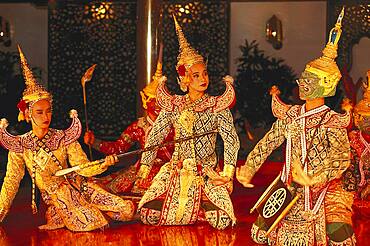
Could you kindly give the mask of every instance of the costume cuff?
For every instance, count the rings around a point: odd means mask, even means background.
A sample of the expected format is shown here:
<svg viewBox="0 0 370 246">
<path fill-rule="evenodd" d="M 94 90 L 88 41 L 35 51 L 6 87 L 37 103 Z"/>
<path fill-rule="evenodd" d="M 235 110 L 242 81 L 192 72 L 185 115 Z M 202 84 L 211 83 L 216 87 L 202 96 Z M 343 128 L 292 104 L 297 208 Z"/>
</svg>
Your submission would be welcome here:
<svg viewBox="0 0 370 246">
<path fill-rule="evenodd" d="M 237 173 L 237 179 L 242 178 L 248 183 L 250 183 L 253 177 L 256 172 L 255 168 L 251 167 L 246 164 L 240 167 L 240 172 Z"/>
<path fill-rule="evenodd" d="M 8 209 L 2 208 L 0 210 L 0 222 L 2 222 L 6 216 L 8 212 Z"/>
<path fill-rule="evenodd" d="M 226 164 L 223 169 L 223 173 L 222 171 L 221 176 L 228 177 L 231 179 L 233 179 L 235 171 L 235 167 L 232 165 L 228 165 Z"/>
<path fill-rule="evenodd" d="M 146 179 L 149 175 L 151 169 L 148 165 L 144 164 L 141 164 L 140 168 L 138 172 L 137 176 L 141 178 Z"/>
</svg>

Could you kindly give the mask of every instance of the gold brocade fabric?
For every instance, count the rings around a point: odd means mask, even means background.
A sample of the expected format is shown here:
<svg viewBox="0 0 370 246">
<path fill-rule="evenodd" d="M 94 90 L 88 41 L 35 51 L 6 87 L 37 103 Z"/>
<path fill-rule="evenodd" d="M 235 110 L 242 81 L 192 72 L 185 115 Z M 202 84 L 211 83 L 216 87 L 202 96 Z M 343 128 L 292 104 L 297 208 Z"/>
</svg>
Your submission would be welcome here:
<svg viewBox="0 0 370 246">
<path fill-rule="evenodd" d="M 305 129 L 302 129 L 296 124 L 294 119 L 300 115 L 300 106 L 294 106 L 289 110 L 285 112 L 285 117 L 278 118 L 271 128 L 257 144 L 248 156 L 244 166 L 240 168 L 245 177 L 252 177 L 258 170 L 265 161 L 269 155 L 287 139 L 288 131 L 291 138 L 291 162 L 299 161 L 302 156 L 301 132 L 305 131 L 307 147 L 307 172 L 309 176 L 312 176 L 315 183 L 310 189 L 310 196 L 312 201 L 311 210 L 318 200 L 319 196 L 325 187 L 329 185 L 324 201 L 316 215 L 309 211 L 305 212 L 303 187 L 293 182 L 289 188 L 293 193 L 301 195 L 297 202 L 291 209 L 277 228 L 277 245 L 312 245 L 312 236 L 317 240 L 325 241 L 325 223 L 332 222 L 341 222 L 348 223 L 351 219 L 351 210 L 352 200 L 349 193 L 345 193 L 342 189 L 341 184 L 341 176 L 350 164 L 350 147 L 346 129 L 338 124 L 338 126 L 329 127 L 325 124 L 319 124 L 321 117 L 326 117 L 322 114 L 314 114 L 306 117 L 306 122 L 316 122 L 311 128 L 308 124 Z M 290 166 L 292 172 L 295 172 L 295 166 Z M 327 114 L 336 114 L 332 111 Z M 299 244 L 299 242 L 306 242 L 303 244 Z"/>
<path fill-rule="evenodd" d="M 145 204 L 158 198 L 163 195 L 166 197 L 163 204 L 160 224 L 173 225 L 194 223 L 196 220 L 201 198 L 203 194 L 217 207 L 225 212 L 234 223 L 236 219 L 234 213 L 232 203 L 227 190 L 225 186 L 215 187 L 203 178 L 205 177 L 200 174 L 206 166 L 215 169 L 218 164 L 215 150 L 216 138 L 216 134 L 210 134 L 177 144 L 175 145 L 175 149 L 171 161 L 163 166 L 160 171 L 154 179 L 152 184 L 143 197 L 139 204 L 139 210 Z M 237 154 L 239 147 L 239 141 L 233 123 L 233 118 L 229 109 L 225 109 L 219 112 L 212 112 L 211 107 L 200 112 L 191 111 L 191 106 L 181 105 L 170 112 L 162 109 L 149 135 L 146 143 L 146 147 L 155 145 L 162 142 L 170 130 L 173 125 L 177 139 L 185 138 L 192 134 L 199 134 L 216 130 L 221 136 L 224 142 L 224 160 L 225 168 L 229 170 L 234 170 L 227 166 L 235 167 L 237 159 Z M 142 166 L 150 167 L 156 156 L 155 150 L 143 153 L 141 161 Z M 180 108 L 185 109 L 180 112 Z"/>
<path fill-rule="evenodd" d="M 326 219 L 328 223 L 341 222 L 352 225 L 352 206 L 354 199 L 354 193 L 343 190 L 341 181 L 337 180 L 330 185 L 326 194 L 325 201 L 324 199 L 325 207 Z"/>
<path fill-rule="evenodd" d="M 340 177 L 350 164 L 350 147 L 346 129 L 342 128 L 328 127 L 321 125 L 315 130 L 317 126 L 305 129 L 306 133 L 306 139 L 307 145 L 312 142 L 311 148 L 307 150 L 308 170 L 308 174 L 315 177 L 319 182 L 313 187 L 320 190 L 324 185 L 333 180 Z M 302 152 L 300 138 L 299 128 L 295 127 L 295 122 L 291 118 L 277 119 L 271 128 L 257 144 L 248 156 L 244 166 L 242 168 L 246 168 L 255 174 L 270 154 L 285 141 L 289 130 L 291 131 L 292 141 L 292 163 L 296 159 L 301 158 Z M 305 119 L 309 121 L 319 122 L 322 116 L 316 115 L 312 115 Z M 295 114 L 295 117 L 300 116 Z"/>
<path fill-rule="evenodd" d="M 105 191 L 98 186 L 92 183 L 83 181 L 83 176 L 88 177 L 99 174 L 105 171 L 99 165 L 78 171 L 80 175 L 74 174 L 68 177 L 58 177 L 54 175 L 60 168 L 45 151 L 41 151 L 37 152 L 31 149 L 25 149 L 22 154 L 9 151 L 6 176 L 0 194 L 0 207 L 3 211 L 1 220 L 5 217 L 18 190 L 19 184 L 24 174 L 25 166 L 31 175 L 32 167 L 36 167 L 35 177 L 37 186 L 41 192 L 44 202 L 49 206 L 46 214 L 47 224 L 40 227 L 42 229 L 54 229 L 64 227 L 64 226 L 73 231 L 88 231 L 103 227 L 108 223 L 103 214 L 102 211 L 112 212 L 109 216 L 122 220 L 130 220 L 134 212 L 134 207 L 131 201 L 126 201 Z M 72 166 L 78 165 L 89 162 L 77 140 L 65 146 L 64 139 L 61 139 L 57 148 L 51 151 L 58 160 L 63 168 L 68 168 L 67 161 Z M 52 135 L 49 141 L 55 140 Z"/>
</svg>

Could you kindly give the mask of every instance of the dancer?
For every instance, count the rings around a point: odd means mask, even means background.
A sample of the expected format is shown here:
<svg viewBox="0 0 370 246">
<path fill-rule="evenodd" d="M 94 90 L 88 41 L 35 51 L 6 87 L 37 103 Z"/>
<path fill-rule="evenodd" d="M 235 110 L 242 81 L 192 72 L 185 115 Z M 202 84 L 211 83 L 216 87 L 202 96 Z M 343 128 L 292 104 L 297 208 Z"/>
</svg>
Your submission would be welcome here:
<svg viewBox="0 0 370 246">
<path fill-rule="evenodd" d="M 298 82 L 300 98 L 306 101 L 304 105 L 287 105 L 278 99 L 276 87 L 272 91 L 272 110 L 277 119 L 272 127 L 249 154 L 245 163 L 237 172 L 237 178 L 245 187 L 250 187 L 252 178 L 271 152 L 279 146 L 286 140 L 286 161 L 282 171 L 282 180 L 293 194 L 301 196 L 288 213 L 281 221 L 275 230 L 266 237 L 266 221 L 260 216 L 252 227 L 252 239 L 258 243 L 268 243 L 272 245 L 326 245 L 328 240 L 330 245 L 355 245 L 355 239 L 352 227 L 352 210 L 353 194 L 343 189 L 343 173 L 350 164 L 350 147 L 346 129 L 350 121 L 350 114 L 339 115 L 324 104 L 324 98 L 335 94 L 337 84 L 341 76 L 340 72 L 334 60 L 337 55 L 338 42 L 341 35 L 341 26 L 344 10 L 342 10 L 335 26 L 330 33 L 329 40 L 320 58 L 308 63 Z"/>
<path fill-rule="evenodd" d="M 368 80 L 367 84 L 364 83 L 365 91 L 362 100 L 355 105 L 354 110 L 354 124 L 357 129 L 352 130 L 349 134 L 349 138 L 351 147 L 351 165 L 345 173 L 344 175 L 345 179 L 345 186 L 348 191 L 355 192 L 354 208 L 356 208 L 357 215 L 369 217 L 370 215 L 370 202 L 369 198 L 370 190 L 370 121 L 370 89 L 369 85 L 370 81 L 370 69 L 367 74 Z"/>
<path fill-rule="evenodd" d="M 52 95 L 41 86 L 35 79 L 22 52 L 19 47 L 22 68 L 26 86 L 22 99 L 18 105 L 20 111 L 18 120 L 25 120 L 32 123 L 32 130 L 23 135 L 13 136 L 5 130 L 7 123 L 5 119 L 1 120 L 0 141 L 3 146 L 9 150 L 6 175 L 0 192 L 0 222 L 4 219 L 18 190 L 20 182 L 27 168 L 32 180 L 32 205 L 33 213 L 37 212 L 35 200 L 35 190 L 37 185 L 41 193 L 42 198 L 48 207 L 46 213 L 47 224 L 40 226 L 39 229 L 51 230 L 66 227 L 72 231 L 89 231 L 107 226 L 108 222 L 104 214 L 116 220 L 125 221 L 132 219 L 134 208 L 132 201 L 126 201 L 117 196 L 110 194 L 94 183 L 86 181 L 84 177 L 88 177 L 102 173 L 111 165 L 117 161 L 115 156 L 107 156 L 104 163 L 100 165 L 89 166 L 90 163 L 77 140 L 81 132 L 81 125 L 75 110 L 71 110 L 72 124 L 67 130 L 58 130 L 49 128 L 52 115 Z M 72 166 L 77 165 L 88 167 L 70 175 L 59 177 L 55 176 L 56 171 L 67 167 L 67 160 Z"/>
<path fill-rule="evenodd" d="M 216 131 L 220 134 L 224 142 L 224 170 L 219 174 L 214 170 L 218 164 L 215 148 L 216 138 L 216 133 L 176 144 L 171 160 L 162 167 L 154 179 L 152 184 L 145 193 L 138 206 L 143 223 L 155 225 L 181 225 L 192 224 L 196 222 L 200 210 L 204 210 L 206 219 L 214 228 L 223 229 L 236 221 L 232 204 L 227 187 L 232 183 L 239 146 L 239 141 L 233 123 L 233 118 L 229 109 L 235 99 L 235 95 L 231 77 L 225 77 L 226 89 L 223 95 L 214 97 L 206 93 L 209 83 L 208 74 L 205 61 L 187 41 L 180 27 L 175 18 L 175 25 L 180 47 L 180 52 L 176 69 L 178 73 L 180 88 L 187 94 L 183 96 L 177 95 L 170 95 L 165 88 L 165 78 L 161 79 L 157 94 L 157 103 L 161 107 L 161 111 L 155 122 L 146 142 L 146 146 L 152 146 L 162 142 L 170 131 L 173 126 L 175 130 L 175 139 L 179 139 L 197 134 Z M 149 151 L 142 155 L 139 175 L 142 179 L 140 183 L 147 178 L 157 153 L 156 151 Z"/>
</svg>

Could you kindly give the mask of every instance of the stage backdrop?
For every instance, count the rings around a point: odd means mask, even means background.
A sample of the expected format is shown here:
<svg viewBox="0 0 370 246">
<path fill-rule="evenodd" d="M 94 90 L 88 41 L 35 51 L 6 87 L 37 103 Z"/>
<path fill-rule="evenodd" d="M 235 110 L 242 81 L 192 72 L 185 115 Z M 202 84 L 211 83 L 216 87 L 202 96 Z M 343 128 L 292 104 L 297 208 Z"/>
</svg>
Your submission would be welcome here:
<svg viewBox="0 0 370 246">
<path fill-rule="evenodd" d="M 82 89 L 80 82 L 81 77 L 87 68 L 93 64 L 97 65 L 92 81 L 86 84 L 88 103 L 89 121 L 90 127 L 98 136 L 112 139 L 118 136 L 137 116 L 135 111 L 138 92 L 136 90 L 136 1 L 112 1 L 103 12 L 108 14 L 102 16 L 99 10 L 101 1 L 81 3 L 72 3 L 49 5 L 49 88 L 54 95 L 54 123 L 57 128 L 68 127 L 67 113 L 72 108 L 76 108 L 79 112 L 81 120 L 85 121 L 83 114 Z M 163 1 L 164 74 L 169 77 L 169 86 L 172 91 L 179 91 L 176 81 L 175 66 L 178 53 L 178 43 L 171 14 L 177 11 L 178 15 L 178 20 L 182 26 L 185 34 L 192 45 L 208 58 L 208 67 L 212 82 L 220 82 L 221 78 L 228 73 L 228 60 L 229 5 L 228 1 L 199 1 L 195 3 L 191 1 Z M 221 90 L 222 84 L 218 83 L 216 88 Z"/>
<path fill-rule="evenodd" d="M 136 102 L 136 67 L 136 2 L 115 2 L 106 6 L 107 15 L 98 15 L 102 12 L 95 12 L 101 6 L 93 2 L 85 3 L 70 3 L 54 5 L 49 5 L 49 88 L 54 96 L 54 117 L 53 121 L 57 128 L 67 127 L 67 113 L 72 108 L 76 108 L 84 123 L 82 92 L 80 80 L 85 71 L 93 64 L 97 64 L 92 80 L 86 84 L 89 121 L 91 127 L 98 135 L 111 136 L 117 136 L 121 130 L 136 118 L 135 108 Z"/>
</svg>

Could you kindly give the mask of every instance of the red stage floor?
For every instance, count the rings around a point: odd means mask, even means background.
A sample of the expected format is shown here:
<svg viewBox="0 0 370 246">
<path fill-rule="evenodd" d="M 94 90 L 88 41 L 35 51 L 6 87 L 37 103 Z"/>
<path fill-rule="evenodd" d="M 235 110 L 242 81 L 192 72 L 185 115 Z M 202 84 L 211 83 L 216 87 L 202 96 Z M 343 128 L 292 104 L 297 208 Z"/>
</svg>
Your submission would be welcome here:
<svg viewBox="0 0 370 246">
<path fill-rule="evenodd" d="M 138 222 L 126 223 L 112 223 L 111 226 L 103 231 L 98 231 L 82 233 L 74 233 L 64 229 L 52 231 L 38 231 L 37 226 L 44 223 L 43 215 L 44 211 L 35 216 L 31 215 L 30 202 L 30 188 L 22 189 L 18 195 L 9 214 L 0 228 L 0 245 L 112 245 L 153 245 L 157 246 L 162 245 L 255 245 L 250 238 L 250 227 L 256 216 L 255 214 L 251 215 L 248 212 L 263 191 L 263 187 L 270 183 L 273 179 L 275 174 L 280 167 L 278 163 L 270 163 L 256 175 L 254 183 L 258 188 L 252 190 L 248 190 L 236 185 L 232 197 L 236 214 L 238 219 L 237 225 L 233 228 L 229 228 L 223 231 L 218 231 L 212 228 L 207 223 L 189 226 L 178 226 L 162 227 L 146 226 Z M 366 245 L 370 240 L 370 222 L 363 219 L 356 218 L 354 223 L 359 245 Z"/>
</svg>

